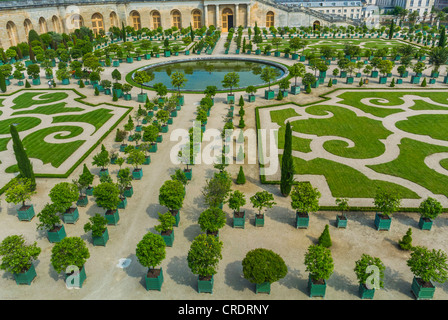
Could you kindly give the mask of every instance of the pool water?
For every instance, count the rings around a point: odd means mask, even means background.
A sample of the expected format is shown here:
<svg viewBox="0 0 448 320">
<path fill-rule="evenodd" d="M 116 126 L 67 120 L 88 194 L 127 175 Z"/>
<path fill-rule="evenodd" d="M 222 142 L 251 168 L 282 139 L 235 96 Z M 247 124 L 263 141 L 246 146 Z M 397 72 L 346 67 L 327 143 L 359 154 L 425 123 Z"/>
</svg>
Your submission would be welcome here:
<svg viewBox="0 0 448 320">
<path fill-rule="evenodd" d="M 278 70 L 278 80 L 285 75 L 285 70 L 278 66 L 272 65 L 268 62 L 250 60 L 230 59 L 204 59 L 200 60 L 176 62 L 159 65 L 154 67 L 148 66 L 145 71 L 149 73 L 153 73 L 155 77 L 152 81 L 143 84 L 150 87 L 157 83 L 162 83 L 167 86 L 168 90 L 177 90 L 177 87 L 172 87 L 170 75 L 175 72 L 180 72 L 184 73 L 187 80 L 186 85 L 180 90 L 187 91 L 203 91 L 208 86 L 216 86 L 218 90 L 229 90 L 229 88 L 223 88 L 222 83 L 224 77 L 227 73 L 234 72 L 238 73 L 240 78 L 238 88 L 231 88 L 233 89 L 244 88 L 251 85 L 258 86 L 265 84 L 260 77 L 263 68 L 269 66 Z"/>
</svg>

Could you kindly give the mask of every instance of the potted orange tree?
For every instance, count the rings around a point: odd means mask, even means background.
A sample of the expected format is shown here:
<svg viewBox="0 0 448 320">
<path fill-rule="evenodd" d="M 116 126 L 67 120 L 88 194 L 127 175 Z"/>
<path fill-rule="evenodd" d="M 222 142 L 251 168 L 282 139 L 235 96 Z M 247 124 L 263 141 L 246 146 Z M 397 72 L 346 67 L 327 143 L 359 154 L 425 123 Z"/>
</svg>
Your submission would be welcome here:
<svg viewBox="0 0 448 320">
<path fill-rule="evenodd" d="M 37 226 L 38 231 L 39 230 L 43 229 L 47 231 L 47 235 L 50 242 L 52 243 L 61 241 L 62 239 L 66 237 L 66 234 L 64 226 L 61 222 L 61 218 L 59 217 L 57 207 L 53 204 L 47 203 L 42 210 L 37 216 L 40 222 Z"/>
<path fill-rule="evenodd" d="M 212 235 L 218 237 L 219 235 L 219 230 L 225 225 L 226 221 L 225 212 L 224 214 L 223 210 L 217 207 L 210 207 L 201 213 L 199 217 L 198 222 L 202 231 L 207 233 L 207 235 Z"/>
<path fill-rule="evenodd" d="M 84 231 L 87 232 L 92 231 L 93 245 L 98 246 L 106 246 L 106 244 L 109 239 L 108 231 L 107 226 L 108 220 L 102 216 L 98 213 L 97 212 L 94 216 L 89 218 L 89 222 L 84 225 Z"/>
<path fill-rule="evenodd" d="M 217 272 L 217 268 L 222 255 L 221 253 L 223 244 L 218 238 L 210 235 L 200 234 L 195 238 L 190 247 L 187 257 L 188 265 L 192 272 L 194 274 L 198 275 L 198 292 L 200 293 L 204 292 L 209 293 L 213 293 L 214 276 Z"/>
<path fill-rule="evenodd" d="M 55 205 L 59 212 L 63 213 L 63 218 L 65 223 L 69 223 L 74 224 L 79 218 L 79 214 L 77 206 L 73 207 L 72 206 L 73 203 L 79 199 L 78 190 L 77 186 L 73 183 L 65 182 L 60 182 L 51 189 L 49 194 L 50 198 Z"/>
<path fill-rule="evenodd" d="M 185 195 L 185 191 L 184 186 L 182 182 L 178 180 L 166 180 L 159 190 L 159 203 L 162 205 L 167 207 L 176 220 L 174 226 L 178 227 L 180 220 L 180 210 L 182 207 Z"/>
<path fill-rule="evenodd" d="M 238 190 L 235 190 L 232 194 L 231 192 L 227 201 L 229 206 L 229 208 L 233 210 L 233 227 L 240 227 L 244 229 L 245 223 L 245 211 L 240 211 L 240 208 L 246 204 L 245 194 Z"/>
<path fill-rule="evenodd" d="M 294 187 L 291 193 L 291 207 L 296 210 L 296 228 L 307 228 L 309 224 L 309 212 L 315 212 L 319 210 L 319 199 L 321 195 L 317 188 L 313 188 L 310 183 L 303 182 L 295 186 Z"/>
<path fill-rule="evenodd" d="M 251 204 L 252 202 L 253 207 L 258 209 L 258 214 L 255 215 L 255 226 L 264 226 L 264 224 L 265 218 L 263 213 L 262 212 L 263 209 L 268 208 L 273 208 L 271 207 L 277 203 L 273 201 L 274 199 L 273 195 L 267 191 L 260 191 L 250 198 Z"/>
<path fill-rule="evenodd" d="M 158 213 L 159 219 L 158 219 L 160 223 L 159 225 L 155 226 L 155 230 L 161 233 L 161 236 L 167 246 L 172 247 L 174 240 L 174 233 L 173 226 L 175 223 L 175 217 L 169 212 L 163 213 L 165 214 Z"/>
<path fill-rule="evenodd" d="M 308 284 L 309 296 L 312 297 L 316 296 L 323 297 L 325 296 L 327 284 L 326 282 L 333 272 L 334 268 L 334 265 L 330 249 L 324 247 L 320 245 L 311 245 L 305 255 L 305 259 L 306 271 L 310 272 L 309 277 Z"/>
<path fill-rule="evenodd" d="M 374 295 L 376 289 L 384 288 L 384 273 L 385 267 L 380 259 L 366 254 L 363 254 L 360 259 L 355 262 L 355 271 L 359 284 L 359 294 L 362 299 L 373 299 Z M 372 273 L 378 271 L 378 278 L 371 277 Z"/>
<path fill-rule="evenodd" d="M 137 245 L 136 252 L 136 256 L 140 264 L 148 269 L 148 270 L 145 276 L 145 282 L 146 290 L 156 290 L 160 291 L 163 283 L 163 269 L 161 268 L 155 269 L 166 257 L 165 242 L 160 235 L 155 234 L 148 232 Z"/>
<path fill-rule="evenodd" d="M 431 230 L 432 224 L 433 224 L 433 220 L 442 212 L 443 208 L 439 201 L 433 198 L 429 197 L 428 198 L 421 202 L 420 206 L 419 207 L 419 211 L 421 216 L 419 222 L 419 227 L 423 230 Z"/>
<path fill-rule="evenodd" d="M 374 203 L 377 213 L 376 211 L 375 219 L 374 223 L 377 230 L 389 230 L 391 225 L 391 215 L 399 209 L 401 202 L 401 198 L 397 194 L 388 192 L 380 189 L 378 189 L 374 199 Z"/>
<path fill-rule="evenodd" d="M 37 258 L 41 252 L 35 241 L 32 245 L 26 245 L 23 235 L 12 235 L 6 237 L 0 244 L 0 252 L 1 260 L 0 269 L 12 273 L 17 284 L 26 284 L 30 285 L 31 283 L 37 275 L 34 267 L 32 261 L 37 259 Z"/>
<path fill-rule="evenodd" d="M 95 200 L 98 206 L 106 209 L 105 217 L 109 225 L 110 224 L 116 225 L 119 221 L 119 217 L 118 206 L 120 202 L 120 197 L 119 199 L 120 192 L 118 186 L 114 183 L 110 181 L 106 181 L 101 183 L 95 187 L 94 192 Z"/>
<path fill-rule="evenodd" d="M 6 197 L 6 202 L 11 203 L 17 204 L 21 203 L 22 205 L 17 211 L 19 220 L 24 221 L 31 221 L 35 214 L 33 205 L 26 205 L 26 201 L 31 199 L 31 196 L 35 194 L 33 184 L 31 180 L 26 178 L 16 178 L 11 181 L 5 193 Z"/>
</svg>

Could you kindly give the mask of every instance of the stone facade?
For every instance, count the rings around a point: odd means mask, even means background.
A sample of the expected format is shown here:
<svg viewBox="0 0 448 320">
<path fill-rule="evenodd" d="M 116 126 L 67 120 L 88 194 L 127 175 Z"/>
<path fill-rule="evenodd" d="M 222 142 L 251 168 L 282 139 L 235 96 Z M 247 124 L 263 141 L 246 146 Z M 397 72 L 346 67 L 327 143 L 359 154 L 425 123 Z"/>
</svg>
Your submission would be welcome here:
<svg viewBox="0 0 448 320">
<path fill-rule="evenodd" d="M 36 1 L 25 0 L 21 1 L 0 1 L 0 46 L 5 49 L 10 46 L 27 40 L 28 30 L 33 29 L 40 33 L 51 31 L 62 33 L 69 33 L 83 25 L 93 29 L 93 23 L 94 16 L 100 20 L 100 27 L 107 32 L 112 25 L 121 27 L 122 23 L 138 28 L 154 28 L 159 21 L 163 28 L 173 27 L 175 19 L 180 26 L 184 28 L 190 25 L 197 27 L 215 25 L 225 33 L 231 26 L 253 27 L 256 22 L 259 27 L 267 27 L 267 13 L 273 14 L 273 21 L 271 21 L 275 27 L 282 26 L 298 27 L 311 25 L 318 20 L 321 25 L 333 24 L 335 21 L 326 21 L 326 17 L 309 9 L 292 9 L 267 0 L 234 0 L 158 1 L 148 0 L 132 1 L 126 0 L 122 1 L 110 0 L 97 1 L 93 0 L 42 0 Z"/>
</svg>

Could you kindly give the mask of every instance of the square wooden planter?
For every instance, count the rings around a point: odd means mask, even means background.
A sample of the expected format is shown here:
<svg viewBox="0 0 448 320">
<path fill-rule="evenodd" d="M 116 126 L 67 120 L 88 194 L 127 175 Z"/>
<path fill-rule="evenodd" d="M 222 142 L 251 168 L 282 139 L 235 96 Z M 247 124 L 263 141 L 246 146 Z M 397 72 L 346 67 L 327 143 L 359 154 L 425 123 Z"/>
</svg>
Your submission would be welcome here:
<svg viewBox="0 0 448 320">
<path fill-rule="evenodd" d="M 77 220 L 78 222 L 79 216 L 78 208 L 76 207 L 74 208 L 69 208 L 65 211 L 63 215 L 63 219 L 64 223 L 72 224 L 76 223 Z"/>
<path fill-rule="evenodd" d="M 227 97 L 227 104 L 234 104 L 235 102 L 235 98 L 234 94 L 228 94 Z"/>
<path fill-rule="evenodd" d="M 212 274 L 211 279 L 201 279 L 201 277 L 198 277 L 198 292 L 201 293 L 208 293 L 212 294 L 213 292 L 214 279 Z"/>
<path fill-rule="evenodd" d="M 413 280 L 411 288 L 412 293 L 413 293 L 417 300 L 429 300 L 433 298 L 435 292 L 435 288 L 434 284 L 430 283 L 430 287 L 424 287 L 422 282 L 421 279 L 414 277 Z"/>
<path fill-rule="evenodd" d="M 265 99 L 270 100 L 274 99 L 275 97 L 275 92 L 272 90 L 265 90 L 264 95 Z"/>
<path fill-rule="evenodd" d="M 175 222 L 174 226 L 178 227 L 179 226 L 180 218 L 180 210 L 170 210 L 171 213 L 174 217 L 175 218 Z"/>
<path fill-rule="evenodd" d="M 258 227 L 263 227 L 265 222 L 265 219 L 264 214 L 256 214 L 255 217 L 255 226 Z"/>
<path fill-rule="evenodd" d="M 419 220 L 419 224 L 418 224 L 421 230 L 431 230 L 433 223 L 432 219 L 426 218 L 421 217 Z"/>
<path fill-rule="evenodd" d="M 66 233 L 64 225 L 60 225 L 62 226 L 57 226 L 55 229 L 47 231 L 47 235 L 50 243 L 55 243 L 59 242 L 66 237 Z"/>
<path fill-rule="evenodd" d="M 106 246 L 107 241 L 109 240 L 108 230 L 106 227 L 106 229 L 103 233 L 103 235 L 99 237 L 93 236 L 92 237 L 93 241 L 93 245 L 96 246 Z"/>
<path fill-rule="evenodd" d="M 86 196 L 80 196 L 77 201 L 77 206 L 82 207 L 86 207 L 88 203 L 88 197 Z"/>
<path fill-rule="evenodd" d="M 121 209 L 125 209 L 127 205 L 127 198 L 125 197 L 121 198 L 120 199 L 120 203 L 119 201 L 118 208 Z"/>
<path fill-rule="evenodd" d="M 375 289 L 368 289 L 365 284 L 361 284 L 359 285 L 359 289 L 358 291 L 361 299 L 373 299 L 374 297 Z"/>
<path fill-rule="evenodd" d="M 309 276 L 308 286 L 309 294 L 310 297 L 324 297 L 326 292 L 326 287 L 327 285 L 325 280 L 323 278 L 323 284 L 317 283 Z"/>
<path fill-rule="evenodd" d="M 35 215 L 35 213 L 33 205 L 24 205 L 26 206 L 21 206 L 18 210 L 17 208 L 18 219 L 21 221 L 31 221 Z"/>
<path fill-rule="evenodd" d="M 191 180 L 192 178 L 192 169 L 190 168 L 188 169 L 184 169 L 185 177 L 186 175 L 187 180 Z"/>
<path fill-rule="evenodd" d="M 25 272 L 21 273 L 14 273 L 13 275 L 17 285 L 24 284 L 31 285 L 31 283 L 37 275 L 35 269 L 33 265 L 31 264 L 30 268 Z"/>
<path fill-rule="evenodd" d="M 233 215 L 233 228 L 245 228 L 245 211 L 241 211 L 243 212 L 234 212 Z"/>
<path fill-rule="evenodd" d="M 85 280 L 86 280 L 86 275 L 85 268 L 83 265 L 78 272 L 77 276 L 73 274 L 76 272 L 72 272 L 68 274 L 65 274 L 65 282 L 67 286 L 74 288 L 82 288 L 82 286 Z M 70 283 L 67 283 L 68 277 L 72 277 L 69 282 Z"/>
<path fill-rule="evenodd" d="M 164 280 L 163 275 L 163 269 L 161 268 L 159 269 L 149 269 L 146 275 L 145 276 L 145 281 L 146 289 L 147 291 L 152 290 L 156 290 L 161 291 L 162 285 Z"/>
<path fill-rule="evenodd" d="M 309 214 L 306 212 L 296 212 L 296 228 L 299 228 L 304 229 L 308 228 L 309 222 Z"/>
<path fill-rule="evenodd" d="M 336 220 L 336 227 L 339 228 L 346 228 L 347 226 L 347 218 L 345 216 L 337 215 Z"/>
<path fill-rule="evenodd" d="M 256 283 L 255 291 L 257 294 L 260 293 L 265 293 L 270 294 L 271 288 L 271 283 L 269 282 L 263 282 L 265 283 L 257 284 Z"/>
<path fill-rule="evenodd" d="M 375 217 L 375 221 L 374 221 L 376 229 L 380 231 L 382 230 L 386 230 L 386 231 L 390 230 L 391 221 L 391 217 L 389 217 L 379 213 L 376 213 Z"/>
<path fill-rule="evenodd" d="M 160 233 L 162 234 L 161 235 L 166 245 L 166 246 L 171 247 L 173 246 L 174 240 L 174 230 L 169 230 L 165 232 Z"/>
<path fill-rule="evenodd" d="M 134 192 L 133 191 L 133 186 L 128 186 L 130 187 L 126 187 L 124 191 L 124 195 L 126 198 L 130 198 L 132 197 Z"/>
<path fill-rule="evenodd" d="M 140 168 L 136 169 L 134 169 L 132 173 L 133 178 L 136 180 L 140 180 L 142 178 L 143 174 L 143 170 Z"/>
</svg>

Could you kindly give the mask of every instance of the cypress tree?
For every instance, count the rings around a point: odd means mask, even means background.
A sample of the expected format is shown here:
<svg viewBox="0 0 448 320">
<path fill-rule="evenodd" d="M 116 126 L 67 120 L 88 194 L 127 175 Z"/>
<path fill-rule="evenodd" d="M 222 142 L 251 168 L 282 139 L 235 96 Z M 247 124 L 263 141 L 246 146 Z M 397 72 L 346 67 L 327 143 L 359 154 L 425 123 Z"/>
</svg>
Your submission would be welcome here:
<svg viewBox="0 0 448 320">
<path fill-rule="evenodd" d="M 6 82 L 4 74 L 0 72 L 0 89 L 3 93 L 6 92 L 7 89 Z"/>
<path fill-rule="evenodd" d="M 241 184 L 245 184 L 246 180 L 245 175 L 243 171 L 243 167 L 241 165 L 239 171 L 236 182 L 236 184 L 241 185 Z"/>
<path fill-rule="evenodd" d="M 320 236 L 318 242 L 319 240 L 319 245 L 320 245 L 326 248 L 330 248 L 332 246 L 332 242 L 329 231 L 329 225 L 327 224 L 324 229 L 324 230 Z"/>
<path fill-rule="evenodd" d="M 293 184 L 294 178 L 294 166 L 292 156 L 292 133 L 291 126 L 289 122 L 287 122 L 285 132 L 284 145 L 284 149 L 282 158 L 281 169 L 281 175 L 280 190 L 283 196 L 287 197 L 290 193 Z"/>
<path fill-rule="evenodd" d="M 126 32 L 124 24 L 124 22 L 122 22 L 122 34 L 123 42 L 126 42 L 127 41 Z"/>
<path fill-rule="evenodd" d="M 34 191 L 36 187 L 35 177 L 32 165 L 25 150 L 21 141 L 17 129 L 12 123 L 10 126 L 10 131 L 12 138 L 13 144 L 13 148 L 17 163 L 20 174 L 21 177 L 28 178 L 31 182 L 33 186 Z"/>
<path fill-rule="evenodd" d="M 445 28 L 443 25 L 441 28 L 439 40 L 438 45 L 438 47 L 445 47 L 446 45 L 446 39 Z"/>
<path fill-rule="evenodd" d="M 392 20 L 390 27 L 389 33 L 388 37 L 390 38 L 388 39 L 392 39 L 394 30 L 394 20 Z"/>
<path fill-rule="evenodd" d="M 191 41 L 193 42 L 195 37 L 194 34 L 193 28 L 192 27 L 190 22 L 190 33 Z"/>
</svg>

